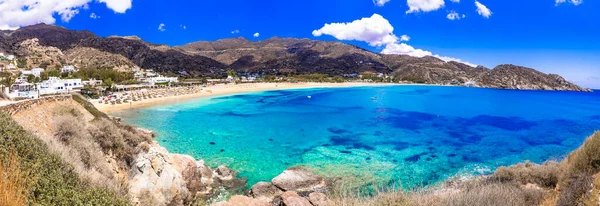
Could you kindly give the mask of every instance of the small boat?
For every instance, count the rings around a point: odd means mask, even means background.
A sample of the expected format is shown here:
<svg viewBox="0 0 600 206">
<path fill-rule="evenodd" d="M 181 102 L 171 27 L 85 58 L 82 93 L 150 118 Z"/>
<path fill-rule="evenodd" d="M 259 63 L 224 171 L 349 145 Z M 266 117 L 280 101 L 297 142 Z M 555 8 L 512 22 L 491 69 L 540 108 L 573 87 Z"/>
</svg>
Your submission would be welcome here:
<svg viewBox="0 0 600 206">
<path fill-rule="evenodd" d="M 308 99 L 309 97 L 309 99 L 313 97 L 311 96 L 307 96 Z"/>
</svg>

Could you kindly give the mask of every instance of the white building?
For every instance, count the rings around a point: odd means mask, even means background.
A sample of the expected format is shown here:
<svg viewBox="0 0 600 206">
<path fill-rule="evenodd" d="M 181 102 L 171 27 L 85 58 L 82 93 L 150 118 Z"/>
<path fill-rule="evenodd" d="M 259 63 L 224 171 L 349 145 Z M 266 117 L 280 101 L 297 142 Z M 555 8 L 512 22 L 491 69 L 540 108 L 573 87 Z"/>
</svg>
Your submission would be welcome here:
<svg viewBox="0 0 600 206">
<path fill-rule="evenodd" d="M 67 66 L 63 66 L 63 68 L 61 70 L 62 73 L 75 72 L 77 72 L 77 69 L 73 66 L 69 65 Z"/>
<path fill-rule="evenodd" d="M 24 70 L 26 71 L 21 71 L 21 74 L 16 81 L 16 83 L 25 83 L 27 82 L 27 78 L 29 75 L 33 75 L 32 71 L 28 71 Z"/>
<path fill-rule="evenodd" d="M 8 54 L 7 59 L 11 61 L 15 59 L 15 56 L 13 55 L 9 55 Z"/>
<path fill-rule="evenodd" d="M 41 73 L 45 71 L 43 68 L 33 68 L 35 69 L 31 69 L 31 73 L 36 77 L 41 77 Z"/>
<path fill-rule="evenodd" d="M 6 89 L 5 93 L 7 94 L 9 98 L 13 99 L 14 98 L 37 98 L 39 97 L 39 93 L 34 84 L 29 83 L 25 82 L 16 82 L 10 89 L 8 88 L 4 88 Z"/>
<path fill-rule="evenodd" d="M 178 78 L 176 77 L 172 77 L 156 76 L 158 77 L 140 78 L 139 81 L 142 82 L 147 83 L 151 85 L 160 84 L 178 83 Z"/>
<path fill-rule="evenodd" d="M 103 81 L 102 80 L 90 79 L 91 80 L 83 81 L 82 80 L 82 84 L 85 85 L 94 86 L 98 85 L 102 85 Z"/>
<path fill-rule="evenodd" d="M 80 79 L 61 79 L 57 77 L 50 77 L 50 79 L 42 82 L 38 85 L 39 90 L 41 95 L 46 94 L 51 94 L 66 93 L 78 91 L 83 88 L 82 80 Z"/>
</svg>

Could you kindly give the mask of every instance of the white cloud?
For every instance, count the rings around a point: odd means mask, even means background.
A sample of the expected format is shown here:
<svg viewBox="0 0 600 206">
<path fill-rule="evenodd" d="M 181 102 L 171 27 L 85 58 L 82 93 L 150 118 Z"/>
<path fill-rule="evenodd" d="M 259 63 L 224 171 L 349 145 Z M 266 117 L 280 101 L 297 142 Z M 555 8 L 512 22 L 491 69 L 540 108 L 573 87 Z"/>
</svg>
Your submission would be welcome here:
<svg viewBox="0 0 600 206">
<path fill-rule="evenodd" d="M 456 12 L 454 11 L 449 11 L 451 12 L 447 15 L 447 19 L 452 20 L 459 20 L 465 17 L 464 13 L 462 16 Z"/>
<path fill-rule="evenodd" d="M 241 31 L 237 30 L 233 30 L 232 32 L 231 30 L 231 34 L 237 34 Z"/>
<path fill-rule="evenodd" d="M 181 23 L 180 27 L 185 30 L 187 29 L 187 26 L 182 24 Z"/>
<path fill-rule="evenodd" d="M 384 18 L 380 14 L 375 14 L 370 17 L 347 23 L 337 23 L 325 24 L 325 26 L 318 30 L 314 30 L 312 34 L 315 36 L 330 35 L 340 40 L 354 40 L 366 42 L 373 46 L 385 46 L 381 52 L 384 54 L 401 54 L 419 57 L 432 56 L 442 59 L 444 61 L 455 61 L 474 66 L 474 65 L 455 58 L 440 56 L 431 52 L 420 49 L 417 49 L 401 41 L 409 41 L 410 37 L 406 35 L 403 35 L 399 38 L 393 33 L 394 29 L 392 25 Z"/>
<path fill-rule="evenodd" d="M 167 26 L 163 23 L 161 23 L 160 25 L 159 23 L 158 30 L 162 32 L 166 30 L 165 26 Z"/>
<path fill-rule="evenodd" d="M 406 35 L 402 35 L 400 38 L 400 41 L 409 41 L 410 40 L 410 36 Z"/>
<path fill-rule="evenodd" d="M 576 6 L 577 6 L 583 3 L 583 0 L 556 0 L 556 1 L 555 5 L 557 6 L 562 3 L 568 2 L 574 4 Z"/>
<path fill-rule="evenodd" d="M 132 0 L 97 0 L 102 3 L 106 3 L 106 6 L 110 9 L 117 13 L 124 13 L 129 9 L 132 7 Z"/>
<path fill-rule="evenodd" d="M 476 4 L 478 14 L 486 18 L 489 18 L 492 14 L 491 10 L 489 9 L 484 5 L 477 1 L 475 1 L 475 6 Z"/>
<path fill-rule="evenodd" d="M 407 0 L 407 4 L 409 8 L 409 10 L 405 13 L 410 13 L 422 11 L 422 12 L 426 12 L 433 11 L 439 9 L 443 7 L 445 3 L 444 0 Z"/>
<path fill-rule="evenodd" d="M 372 46 L 380 46 L 398 41 L 398 37 L 393 34 L 394 29 L 387 19 L 378 14 L 373 14 L 372 16 L 346 23 L 336 23 L 326 24 L 320 29 L 312 31 L 313 36 L 330 35 L 340 40 L 354 40 L 367 42 Z"/>
<path fill-rule="evenodd" d="M 94 13 L 91 13 L 90 16 L 90 18 L 95 19 L 102 18 Z"/>
<path fill-rule="evenodd" d="M 450 0 L 451 2 L 456 3 L 460 3 L 460 0 Z"/>
<path fill-rule="evenodd" d="M 373 3 L 378 6 L 385 6 L 383 5 L 391 0 L 373 0 Z"/>
<path fill-rule="evenodd" d="M 253 35 L 255 37 L 259 37 L 260 35 L 258 32 Z"/>
<path fill-rule="evenodd" d="M 387 44 L 385 48 L 383 49 L 381 53 L 386 54 L 401 54 L 418 57 L 430 56 L 434 55 L 431 52 L 420 49 L 416 49 L 412 46 L 408 45 L 404 43 L 390 43 L 392 44 Z"/>
<path fill-rule="evenodd" d="M 88 7 L 88 3 L 97 2 L 93 0 L 0 0 L 0 28 L 10 28 L 15 29 L 21 27 L 40 23 L 53 24 L 57 21 L 54 17 L 55 14 L 59 15 L 62 21 L 67 22 L 77 14 L 78 14 L 80 9 L 84 9 Z M 127 9 L 131 8 L 131 0 L 97 0 L 106 4 L 107 7 L 117 13 L 124 13 Z"/>
</svg>

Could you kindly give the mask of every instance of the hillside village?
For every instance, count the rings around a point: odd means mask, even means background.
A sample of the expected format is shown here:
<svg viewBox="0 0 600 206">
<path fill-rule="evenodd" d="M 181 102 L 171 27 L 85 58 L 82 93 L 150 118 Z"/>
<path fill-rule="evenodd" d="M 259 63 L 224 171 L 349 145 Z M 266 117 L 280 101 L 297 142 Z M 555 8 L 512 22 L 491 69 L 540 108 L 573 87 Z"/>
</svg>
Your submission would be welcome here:
<svg viewBox="0 0 600 206">
<path fill-rule="evenodd" d="M 92 91 L 100 95 L 113 88 L 151 88 L 157 85 L 169 85 L 178 83 L 178 77 L 165 77 L 151 70 L 146 70 L 138 68 L 134 68 L 131 72 L 126 72 L 87 70 L 81 70 L 72 65 L 65 65 L 60 70 L 39 68 L 24 68 L 18 64 L 19 59 L 12 55 L 6 55 L 0 52 L 0 87 L 3 98 L 10 100 L 35 99 L 43 96 L 70 93 L 73 92 Z M 117 77 L 113 80 L 110 76 L 128 76 L 124 78 Z M 119 84 L 125 84 L 129 86 L 123 86 Z M 103 72 L 108 75 L 102 75 Z M 124 79 L 129 82 L 123 82 Z"/>
</svg>

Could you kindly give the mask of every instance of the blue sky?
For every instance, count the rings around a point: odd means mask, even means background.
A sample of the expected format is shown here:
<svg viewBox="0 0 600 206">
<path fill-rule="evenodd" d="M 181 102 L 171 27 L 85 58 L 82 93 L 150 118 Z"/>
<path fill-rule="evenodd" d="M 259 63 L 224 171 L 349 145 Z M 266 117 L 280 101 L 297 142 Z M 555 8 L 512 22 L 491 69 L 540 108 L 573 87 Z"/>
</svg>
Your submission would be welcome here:
<svg viewBox="0 0 600 206">
<path fill-rule="evenodd" d="M 196 41 L 236 37 L 243 37 L 254 41 L 266 39 L 274 36 L 308 38 L 321 40 L 350 39 L 343 42 L 354 44 L 379 53 L 391 44 L 397 45 L 441 56 L 454 58 L 491 68 L 498 64 L 509 63 L 531 67 L 547 73 L 556 73 L 582 86 L 600 88 L 600 14 L 600 0 L 566 0 L 560 4 L 555 0 L 478 0 L 491 11 L 486 17 L 478 13 L 475 1 L 458 0 L 389 0 L 380 5 L 372 0 L 306 0 L 302 1 L 270 0 L 169 1 L 147 0 L 133 0 L 130 5 L 122 4 L 125 0 L 47 0 L 60 2 L 73 1 L 69 11 L 77 10 L 75 14 L 66 17 L 60 9 L 52 9 L 55 22 L 50 22 L 45 18 L 36 22 L 54 23 L 70 29 L 89 30 L 101 36 L 120 35 L 136 35 L 149 42 L 174 46 Z M 367 22 L 366 26 L 375 28 L 354 28 L 350 26 L 334 29 L 326 29 L 323 25 L 331 23 L 347 23 L 364 18 L 371 18 L 375 13 L 387 21 Z M 357 30 L 377 31 L 382 28 L 386 36 L 397 36 L 399 41 L 393 43 L 375 44 L 368 32 L 356 34 Z M 24 26 L 35 22 L 3 22 L 0 13 L 0 28 L 4 23 L 11 27 Z M 323 29 L 328 31 L 319 36 L 313 36 L 313 30 Z M 450 20 L 447 15 L 455 11 L 460 19 Z M 410 36 L 409 42 L 400 40 L 401 35 Z M 386 22 L 394 28 L 389 33 Z M 159 30 L 159 24 L 164 24 L 163 30 Z M 408 12 L 410 3 L 414 11 Z M 254 37 L 254 33 L 260 33 L 259 37 Z M 98 18 L 91 18 L 92 12 Z"/>
</svg>

